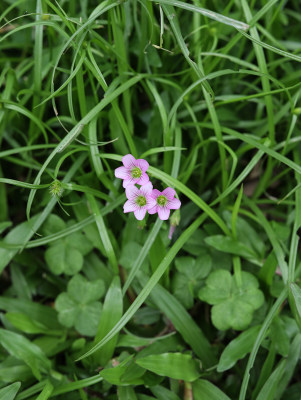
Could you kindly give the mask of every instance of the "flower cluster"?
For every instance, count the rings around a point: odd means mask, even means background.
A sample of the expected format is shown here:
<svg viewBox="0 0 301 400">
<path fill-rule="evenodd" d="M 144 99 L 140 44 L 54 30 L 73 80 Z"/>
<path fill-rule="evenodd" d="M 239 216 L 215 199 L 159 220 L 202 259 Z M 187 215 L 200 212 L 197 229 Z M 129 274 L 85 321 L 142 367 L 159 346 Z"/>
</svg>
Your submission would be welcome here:
<svg viewBox="0 0 301 400">
<path fill-rule="evenodd" d="M 182 203 L 175 197 L 176 191 L 169 187 L 161 192 L 153 187 L 146 172 L 149 167 L 148 161 L 141 159 L 135 159 L 130 153 L 122 158 L 123 166 L 115 169 L 115 176 L 118 178 L 123 179 L 123 187 L 125 188 L 127 200 L 124 206 L 124 213 L 133 212 L 137 220 L 143 220 L 147 211 L 150 214 L 157 214 L 161 220 L 166 220 L 169 218 L 171 209 L 179 209 Z M 140 189 L 136 187 L 135 184 L 140 185 Z"/>
</svg>

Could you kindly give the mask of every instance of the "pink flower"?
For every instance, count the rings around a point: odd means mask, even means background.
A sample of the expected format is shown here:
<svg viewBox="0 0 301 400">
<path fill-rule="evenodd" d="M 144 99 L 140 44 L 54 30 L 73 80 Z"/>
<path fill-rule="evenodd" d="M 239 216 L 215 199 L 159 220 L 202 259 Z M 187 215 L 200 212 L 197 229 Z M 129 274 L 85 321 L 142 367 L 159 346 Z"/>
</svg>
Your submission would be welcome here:
<svg viewBox="0 0 301 400">
<path fill-rule="evenodd" d="M 148 210 L 149 214 L 153 214 L 158 213 L 160 219 L 162 220 L 166 220 L 169 218 L 170 214 L 170 209 L 179 209 L 181 205 L 181 203 L 178 199 L 174 197 L 176 193 L 174 189 L 173 189 L 169 187 L 167 188 L 161 192 L 156 189 L 155 188 L 152 192 L 152 196 L 156 203 L 155 206 Z"/>
<path fill-rule="evenodd" d="M 155 206 L 156 206 L 156 202 L 152 196 L 153 188 L 152 184 L 149 182 L 143 186 L 139 189 L 135 186 L 126 186 L 126 196 L 128 199 L 124 205 L 124 213 L 133 212 L 137 220 L 141 220 L 145 217 L 146 211 Z"/>
<path fill-rule="evenodd" d="M 115 169 L 115 176 L 118 178 L 123 179 L 123 187 L 126 188 L 131 185 L 135 185 L 136 184 L 140 185 L 144 185 L 149 182 L 149 178 L 145 171 L 150 167 L 147 161 L 143 159 L 135 159 L 131 154 L 127 154 L 122 158 L 123 166 L 119 167 Z"/>
</svg>

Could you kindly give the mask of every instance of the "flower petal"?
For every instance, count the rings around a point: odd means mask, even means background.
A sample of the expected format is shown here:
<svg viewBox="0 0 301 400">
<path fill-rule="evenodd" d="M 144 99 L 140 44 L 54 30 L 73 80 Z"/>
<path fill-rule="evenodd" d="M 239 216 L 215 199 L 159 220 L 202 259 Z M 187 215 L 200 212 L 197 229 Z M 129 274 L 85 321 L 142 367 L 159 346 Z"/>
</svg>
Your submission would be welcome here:
<svg viewBox="0 0 301 400">
<path fill-rule="evenodd" d="M 134 167 L 136 163 L 136 159 L 130 154 L 125 155 L 122 159 L 123 165 L 127 168 L 132 168 Z"/>
<path fill-rule="evenodd" d="M 162 194 L 161 193 L 159 190 L 155 189 L 153 189 L 152 193 L 152 197 L 155 199 Z"/>
<path fill-rule="evenodd" d="M 170 210 L 166 207 L 158 207 L 158 214 L 160 219 L 163 220 L 167 220 L 169 218 L 170 214 Z"/>
<path fill-rule="evenodd" d="M 158 212 L 158 208 L 156 204 L 155 206 L 149 209 L 148 210 L 149 215 L 150 214 L 154 214 Z"/>
<path fill-rule="evenodd" d="M 143 219 L 145 216 L 146 212 L 146 208 L 144 206 L 143 208 L 139 208 L 134 211 L 134 214 L 137 220 L 143 220 Z"/>
<path fill-rule="evenodd" d="M 142 194 L 146 197 L 151 197 L 152 191 L 153 186 L 151 182 L 147 182 L 146 184 L 140 187 L 140 190 Z"/>
<path fill-rule="evenodd" d="M 128 178 L 123 180 L 123 187 L 126 188 L 130 186 L 132 186 L 136 184 L 137 183 L 137 179 L 135 179 L 131 177 Z"/>
<path fill-rule="evenodd" d="M 137 204 L 133 201 L 131 200 L 127 200 L 123 207 L 124 211 L 124 213 L 132 212 L 136 210 L 138 208 Z"/>
<path fill-rule="evenodd" d="M 146 204 L 147 209 L 154 208 L 152 207 L 157 207 L 157 203 L 156 200 L 149 196 L 147 198 L 147 206 Z"/>
<path fill-rule="evenodd" d="M 130 177 L 130 174 L 128 169 L 123 166 L 116 168 L 115 171 L 115 177 L 122 179 L 126 179 Z"/>
<path fill-rule="evenodd" d="M 138 179 L 136 183 L 142 186 L 146 185 L 149 181 L 149 179 L 148 175 L 144 172 L 142 172 L 142 174 L 140 178 Z"/>
<path fill-rule="evenodd" d="M 142 159 L 137 159 L 135 163 L 141 170 L 143 172 L 147 171 L 148 167 L 149 169 L 149 164 L 146 160 Z"/>
<path fill-rule="evenodd" d="M 179 209 L 181 205 L 181 201 L 176 198 L 173 199 L 168 201 L 167 206 L 170 209 Z"/>
<path fill-rule="evenodd" d="M 139 197 L 140 192 L 138 188 L 136 186 L 132 185 L 127 187 L 126 188 L 126 197 L 130 200 L 134 200 L 138 195 Z"/>
<path fill-rule="evenodd" d="M 168 200 L 172 200 L 175 196 L 176 193 L 175 190 L 169 187 L 167 188 L 164 190 L 163 190 L 162 194 L 165 195 Z"/>
</svg>

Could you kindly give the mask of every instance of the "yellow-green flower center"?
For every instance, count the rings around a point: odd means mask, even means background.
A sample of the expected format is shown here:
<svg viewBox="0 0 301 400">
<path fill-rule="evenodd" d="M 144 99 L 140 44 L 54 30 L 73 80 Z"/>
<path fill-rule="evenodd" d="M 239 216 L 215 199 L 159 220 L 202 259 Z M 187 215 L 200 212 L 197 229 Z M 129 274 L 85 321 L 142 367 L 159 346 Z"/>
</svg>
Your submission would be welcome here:
<svg viewBox="0 0 301 400">
<path fill-rule="evenodd" d="M 136 204 L 140 207 L 141 207 L 145 206 L 147 202 L 145 197 L 142 195 L 141 195 L 137 197 L 136 200 Z"/>
<path fill-rule="evenodd" d="M 134 167 L 131 171 L 132 178 L 137 179 L 141 177 L 142 173 L 141 169 L 138 167 Z"/>
<path fill-rule="evenodd" d="M 157 197 L 157 204 L 160 206 L 165 206 L 167 203 L 167 198 L 165 196 L 161 195 Z"/>
</svg>

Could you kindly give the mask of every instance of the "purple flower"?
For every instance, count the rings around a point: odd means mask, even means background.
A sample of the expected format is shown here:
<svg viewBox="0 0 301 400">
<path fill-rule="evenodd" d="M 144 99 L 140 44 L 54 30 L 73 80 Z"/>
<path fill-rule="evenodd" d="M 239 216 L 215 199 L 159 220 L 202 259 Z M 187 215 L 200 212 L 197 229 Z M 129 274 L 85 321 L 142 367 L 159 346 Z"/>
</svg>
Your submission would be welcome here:
<svg viewBox="0 0 301 400">
<path fill-rule="evenodd" d="M 122 158 L 123 166 L 115 169 L 115 176 L 118 178 L 123 179 L 123 187 L 126 188 L 129 186 L 137 184 L 142 186 L 149 182 L 149 178 L 145 171 L 150 167 L 147 161 L 143 159 L 135 159 L 131 154 L 127 154 Z"/>
<path fill-rule="evenodd" d="M 124 213 L 133 212 L 137 220 L 141 220 L 145 217 L 146 211 L 155 206 L 156 206 L 156 202 L 152 196 L 153 188 L 152 184 L 149 182 L 143 186 L 139 189 L 135 186 L 126 186 L 126 196 L 128 199 L 124 205 Z"/>
<path fill-rule="evenodd" d="M 169 187 L 167 188 L 161 192 L 156 189 L 155 188 L 152 192 L 152 196 L 155 201 L 155 206 L 148 210 L 149 214 L 153 214 L 158 213 L 160 219 L 162 220 L 166 220 L 169 218 L 170 214 L 170 209 L 179 209 L 181 205 L 181 203 L 178 199 L 174 197 L 176 193 L 174 189 L 173 189 Z"/>
</svg>

